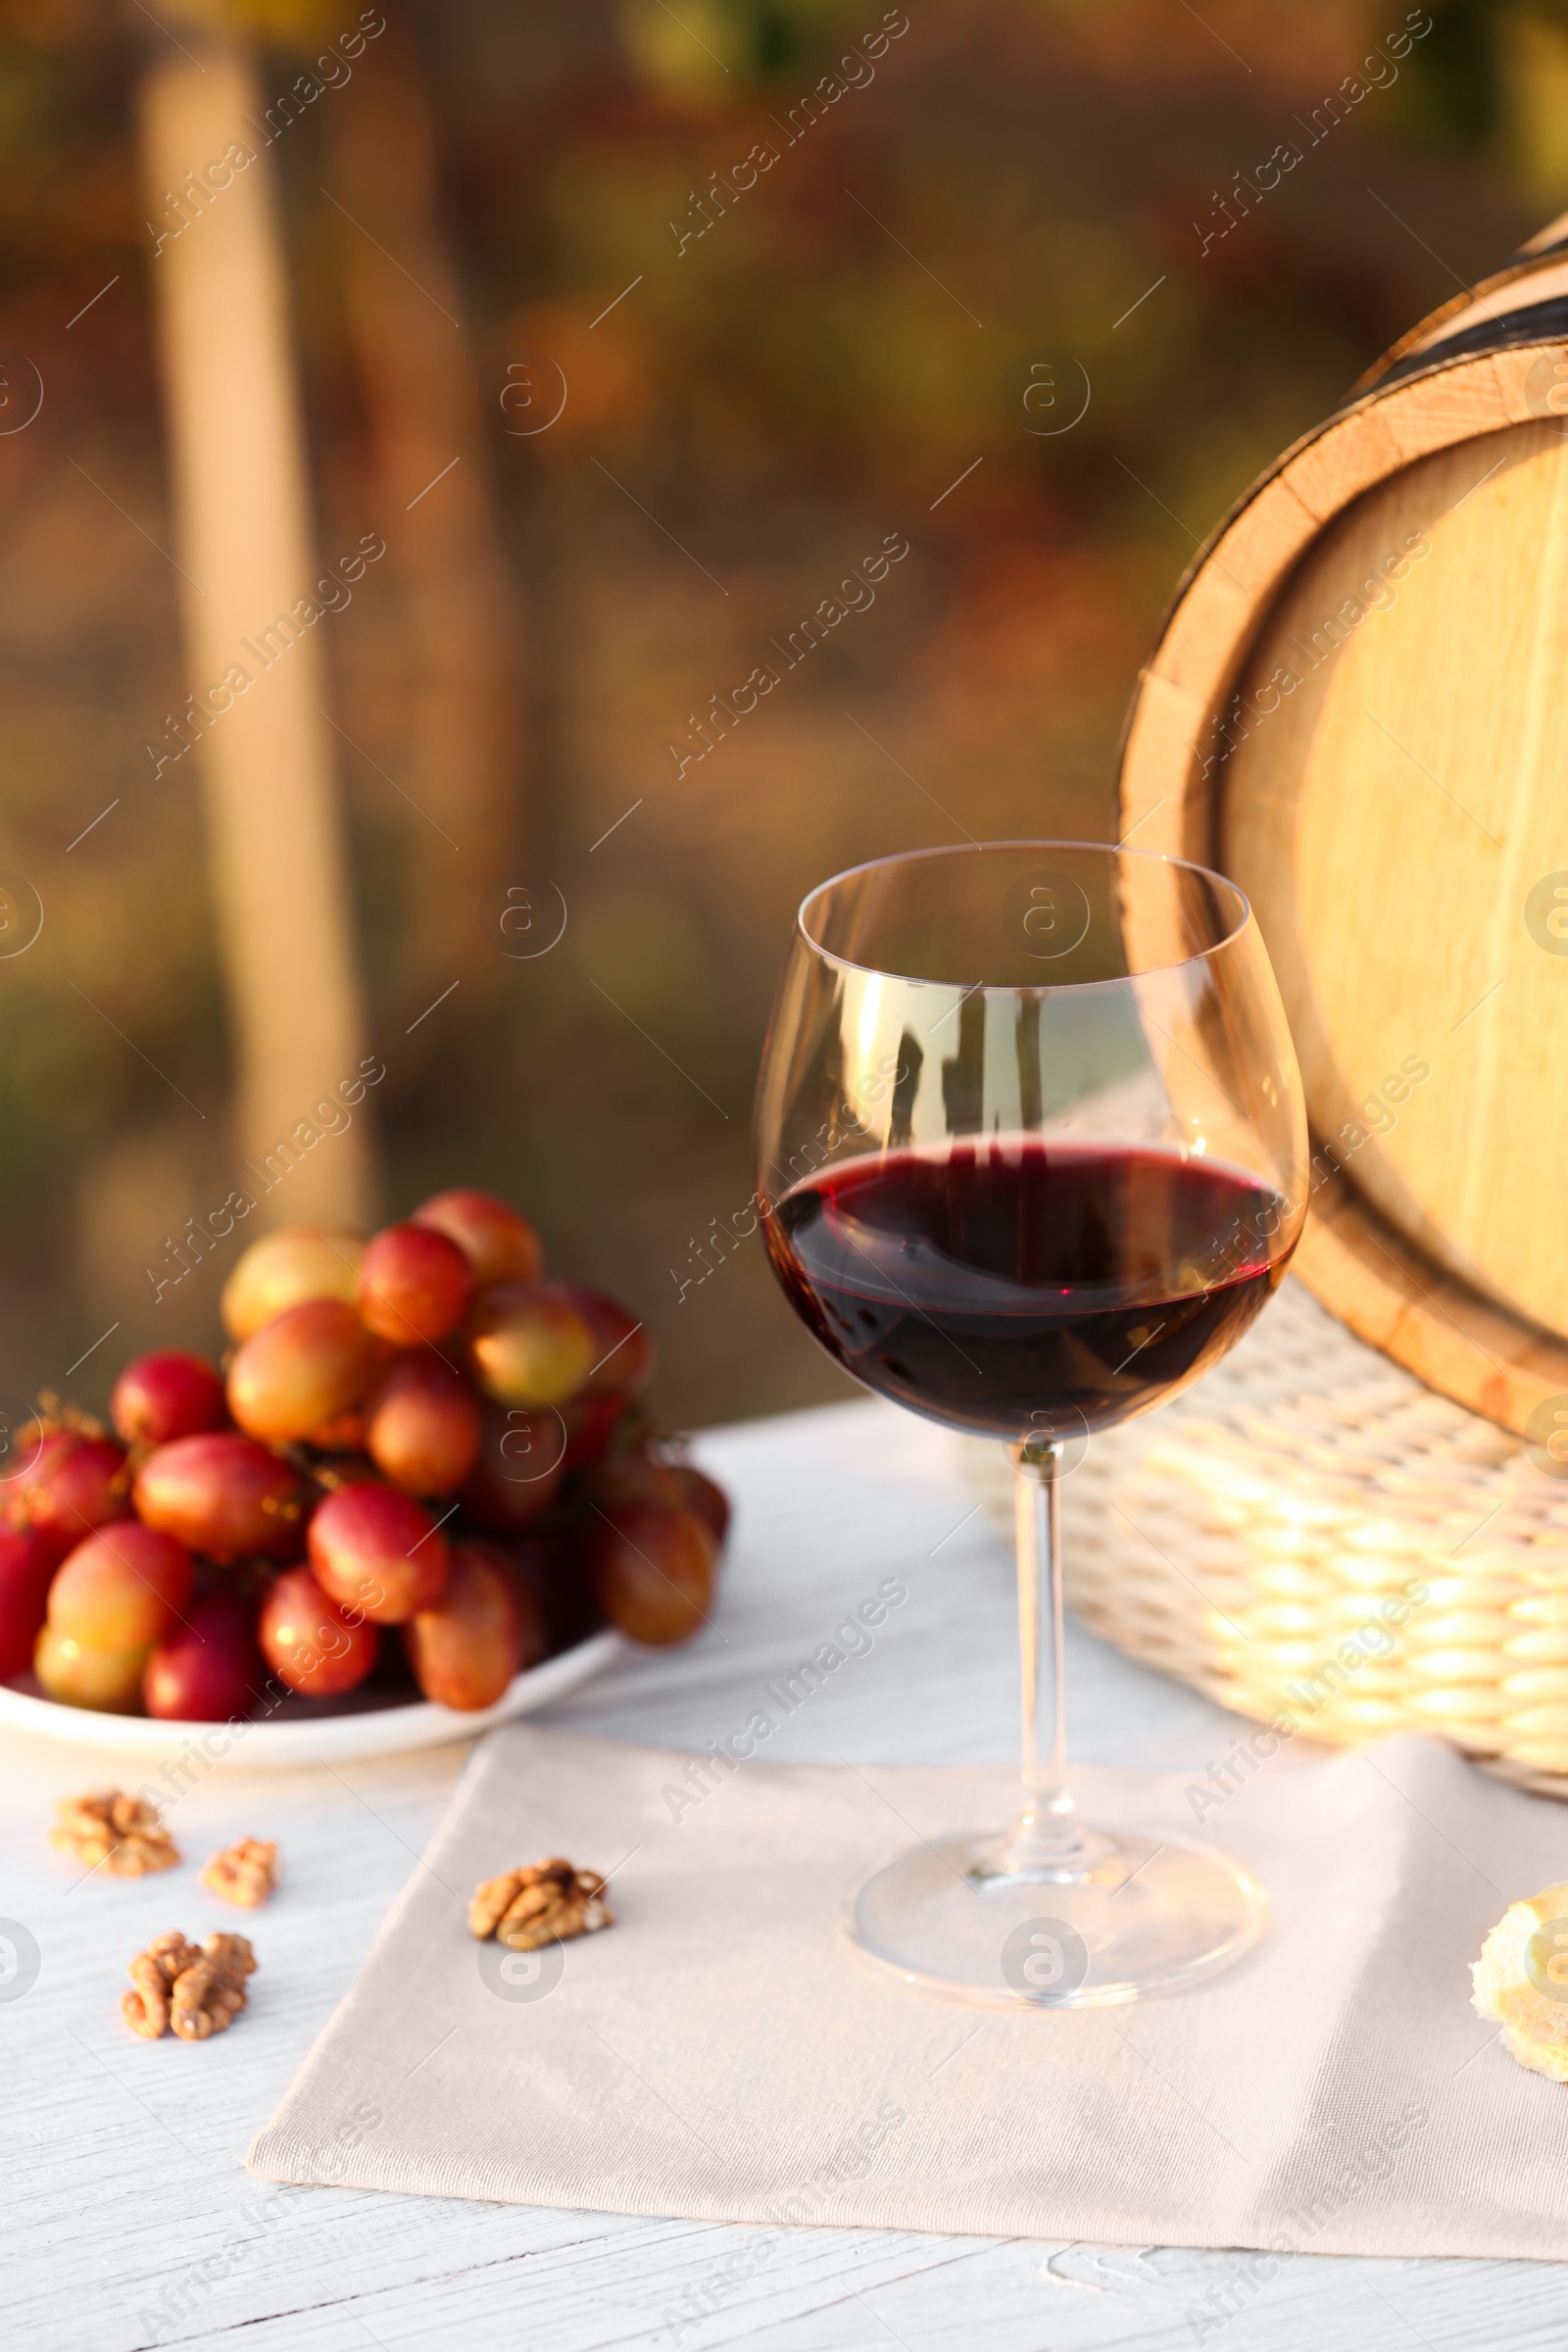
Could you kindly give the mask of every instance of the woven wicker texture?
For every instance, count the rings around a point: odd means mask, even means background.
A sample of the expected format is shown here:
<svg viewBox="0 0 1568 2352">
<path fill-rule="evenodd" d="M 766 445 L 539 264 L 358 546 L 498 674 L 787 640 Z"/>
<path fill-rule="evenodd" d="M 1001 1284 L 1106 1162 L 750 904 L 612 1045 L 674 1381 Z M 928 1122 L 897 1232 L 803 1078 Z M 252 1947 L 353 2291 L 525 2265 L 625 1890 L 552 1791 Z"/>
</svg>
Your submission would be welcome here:
<svg viewBox="0 0 1568 2352">
<path fill-rule="evenodd" d="M 1568 1796 L 1568 1483 L 1537 1468 L 1518 1440 L 1423 1386 L 1354 1339 L 1289 1278 L 1259 1323 L 1220 1367 L 1173 1405 L 1095 1440 L 1062 1490 L 1067 1604 L 1087 1625 L 1144 1663 L 1190 1681 L 1225 1706 L 1260 1719 L 1287 1711 L 1309 1737 L 1343 1744 L 1413 1728 L 1445 1736 L 1516 1783 Z M 970 1478 L 1000 1524 L 1011 1529 L 1011 1472 L 1002 1447 L 964 1441 Z"/>
</svg>

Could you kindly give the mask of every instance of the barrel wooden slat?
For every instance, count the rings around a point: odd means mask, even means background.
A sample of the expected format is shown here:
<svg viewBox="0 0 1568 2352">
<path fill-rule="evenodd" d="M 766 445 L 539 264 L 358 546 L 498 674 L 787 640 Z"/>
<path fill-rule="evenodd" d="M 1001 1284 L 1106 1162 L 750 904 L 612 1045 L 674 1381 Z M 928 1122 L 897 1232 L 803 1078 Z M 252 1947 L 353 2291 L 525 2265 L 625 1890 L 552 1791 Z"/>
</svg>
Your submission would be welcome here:
<svg viewBox="0 0 1568 2352">
<path fill-rule="evenodd" d="M 1397 469 L 1407 460 L 1392 419 L 1377 405 L 1363 408 L 1301 442 L 1286 459 L 1297 495 L 1321 525 L 1342 510 L 1348 503 Z"/>
</svg>

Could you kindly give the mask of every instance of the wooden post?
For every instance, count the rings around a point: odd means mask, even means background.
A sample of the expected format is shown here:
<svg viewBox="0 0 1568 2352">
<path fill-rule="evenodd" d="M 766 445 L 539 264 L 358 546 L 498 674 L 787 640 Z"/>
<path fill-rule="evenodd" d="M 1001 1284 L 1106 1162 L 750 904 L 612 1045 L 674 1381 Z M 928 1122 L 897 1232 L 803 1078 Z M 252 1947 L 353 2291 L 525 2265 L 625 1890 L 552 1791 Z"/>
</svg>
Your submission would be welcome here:
<svg viewBox="0 0 1568 2352">
<path fill-rule="evenodd" d="M 260 87 L 249 53 L 236 42 L 191 33 L 184 52 L 158 57 L 140 85 L 141 157 L 156 249 L 148 265 L 161 331 L 176 506 L 189 697 L 165 742 L 172 759 L 185 736 L 204 788 L 220 939 L 236 1056 L 235 1126 L 239 1155 L 258 1163 L 300 1129 L 287 1176 L 264 1197 L 260 1213 L 270 1222 L 367 1217 L 373 1205 L 374 1162 L 365 1104 L 351 1126 L 300 1151 L 315 1102 L 355 1072 L 368 1046 L 354 948 L 320 634 L 334 619 L 305 617 L 318 604 L 298 400 L 290 348 L 285 262 Z"/>
</svg>

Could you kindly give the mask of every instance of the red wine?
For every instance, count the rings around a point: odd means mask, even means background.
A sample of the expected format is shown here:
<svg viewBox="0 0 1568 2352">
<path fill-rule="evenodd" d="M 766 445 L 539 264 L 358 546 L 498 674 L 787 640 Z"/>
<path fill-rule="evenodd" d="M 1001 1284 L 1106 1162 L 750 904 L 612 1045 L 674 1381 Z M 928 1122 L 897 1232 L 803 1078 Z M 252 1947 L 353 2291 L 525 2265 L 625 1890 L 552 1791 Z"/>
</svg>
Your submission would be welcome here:
<svg viewBox="0 0 1568 2352">
<path fill-rule="evenodd" d="M 1285 1208 L 1278 1193 L 1229 1165 L 1155 1148 L 1095 1146 L 1013 1137 L 957 1142 L 940 1153 L 909 1150 L 857 1158 L 803 1181 L 782 1199 L 764 1228 L 774 1266 L 795 1307 L 824 1347 L 863 1385 L 949 1426 L 1011 1440 L 1045 1427 L 1058 1434 L 1108 1428 L 1191 1382 L 1241 1337 L 1280 1279 L 1294 1243 L 1284 1242 Z"/>
</svg>

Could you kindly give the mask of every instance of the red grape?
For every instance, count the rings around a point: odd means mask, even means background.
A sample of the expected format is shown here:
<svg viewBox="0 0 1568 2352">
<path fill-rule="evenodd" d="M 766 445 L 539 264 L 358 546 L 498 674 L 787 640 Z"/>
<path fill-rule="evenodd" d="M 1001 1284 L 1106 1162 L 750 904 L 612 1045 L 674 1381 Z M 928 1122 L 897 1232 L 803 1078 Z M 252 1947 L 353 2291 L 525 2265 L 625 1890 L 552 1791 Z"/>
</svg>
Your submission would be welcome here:
<svg viewBox="0 0 1568 2352">
<path fill-rule="evenodd" d="M 140 1467 L 131 1493 L 139 1518 L 219 1563 L 249 1556 L 283 1558 L 298 1554 L 306 1497 L 299 1476 L 290 1464 L 249 1437 L 218 1431 L 182 1439 L 156 1449 Z"/>
<path fill-rule="evenodd" d="M 671 1467 L 682 1504 L 705 1521 L 721 1548 L 727 1537 L 731 1515 L 730 1499 L 724 1490 L 692 1463 L 676 1462 Z"/>
<path fill-rule="evenodd" d="M 599 1460 L 609 1449 L 616 1430 L 626 1410 L 626 1398 L 615 1396 L 595 1396 L 590 1392 L 573 1399 L 560 1409 L 566 1433 L 566 1446 L 563 1468 L 567 1473 Z"/>
<path fill-rule="evenodd" d="M 531 1414 L 514 1407 L 486 1406 L 483 1414 L 480 1451 L 472 1471 L 459 1493 L 464 1510 L 481 1526 L 499 1533 L 523 1527 L 543 1513 L 555 1499 L 564 1474 L 564 1449 L 562 1417 L 553 1411 Z"/>
<path fill-rule="evenodd" d="M 33 1529 L 53 1547 L 57 1561 L 92 1529 L 128 1515 L 124 1448 L 115 1441 L 69 1427 L 49 1431 L 27 1467 L 5 1485 L 6 1514 L 12 1524 Z"/>
<path fill-rule="evenodd" d="M 57 1634 L 97 1649 L 126 1650 L 158 1642 L 189 1598 L 193 1574 L 190 1553 L 172 1537 L 135 1520 L 124 1520 L 96 1531 L 75 1547 L 57 1571 L 48 1595 L 47 1622 Z"/>
<path fill-rule="evenodd" d="M 46 1623 L 38 1636 L 33 1662 L 34 1672 L 47 1696 L 59 1702 L 103 1711 L 137 1713 L 141 1712 L 143 1672 L 151 1650 L 145 1645 L 125 1650 L 101 1650 L 63 1635 Z"/>
<path fill-rule="evenodd" d="M 241 1344 L 228 1370 L 227 1396 L 235 1420 L 248 1435 L 274 1446 L 304 1440 L 361 1402 L 378 1369 L 379 1350 L 353 1307 L 338 1299 L 318 1298 L 289 1306 Z"/>
<path fill-rule="evenodd" d="M 332 1455 L 349 1456 L 364 1454 L 368 1433 L 367 1410 L 363 1404 L 345 1410 L 312 1429 L 305 1442 L 318 1451 Z"/>
<path fill-rule="evenodd" d="M 536 1617 L 544 1629 L 543 1654 L 550 1654 L 585 1639 L 604 1622 L 589 1579 L 581 1544 L 574 1541 L 566 1528 L 558 1524 L 533 1528 L 514 1538 L 507 1547 L 515 1589 L 524 1613 Z"/>
<path fill-rule="evenodd" d="M 673 1467 L 635 1447 L 603 1456 L 588 1469 L 581 1486 L 588 1500 L 602 1511 L 612 1512 L 623 1505 L 648 1502 L 673 1507 L 685 1506 L 689 1498 Z"/>
<path fill-rule="evenodd" d="M 320 1502 L 310 1525 L 308 1548 L 312 1567 L 326 1595 L 346 1608 L 361 1610 L 374 1624 L 399 1624 L 440 1599 L 447 1573 L 447 1544 L 427 1511 L 415 1499 L 391 1487 L 366 1481 L 341 1487 Z"/>
<path fill-rule="evenodd" d="M 226 1426 L 227 1414 L 221 1376 L 209 1359 L 180 1349 L 148 1352 L 132 1360 L 121 1373 L 112 1391 L 110 1412 L 115 1429 L 127 1445 L 155 1446 Z"/>
<path fill-rule="evenodd" d="M 592 1396 L 629 1396 L 645 1388 L 653 1370 L 653 1345 L 645 1325 L 606 1296 L 574 1282 L 559 1280 L 539 1286 L 545 1293 L 561 1299 L 576 1313 L 589 1330 L 593 1343 L 590 1370 L 583 1384 L 583 1394 Z"/>
<path fill-rule="evenodd" d="M 625 1504 L 601 1527 L 593 1544 L 592 1569 L 599 1601 L 611 1623 L 638 1642 L 666 1646 L 690 1639 L 706 1621 L 712 1595 L 718 1545 L 708 1524 L 692 1510 L 643 1502 Z"/>
<path fill-rule="evenodd" d="M 464 1712 L 488 1707 L 501 1698 L 523 1661 L 522 1629 L 517 1596 L 504 1560 L 486 1544 L 459 1542 L 450 1548 L 448 1581 L 438 1603 L 416 1614 L 404 1628 L 405 1646 L 420 1690 L 426 1698 Z"/>
<path fill-rule="evenodd" d="M 455 1329 L 466 1312 L 474 1287 L 468 1261 L 457 1244 L 438 1230 L 411 1222 L 386 1228 L 368 1243 L 359 1268 L 357 1306 L 366 1326 L 380 1337 L 404 1347 L 439 1340 Z"/>
<path fill-rule="evenodd" d="M 36 1533 L 0 1527 L 0 1680 L 25 1671 L 32 1659 L 37 1634 L 44 1621 L 49 1585 L 57 1561 L 53 1546 Z"/>
<path fill-rule="evenodd" d="M 413 1494 L 437 1495 L 456 1491 L 469 1474 L 478 1455 L 481 1431 L 480 1405 L 461 1376 L 432 1351 L 408 1354 L 395 1363 L 372 1400 L 367 1424 L 366 1445 L 371 1457 L 390 1483 Z"/>
<path fill-rule="evenodd" d="M 466 1253 L 475 1284 L 484 1285 L 511 1279 L 530 1281 L 538 1274 L 542 1254 L 537 1235 L 525 1219 L 495 1196 L 469 1188 L 455 1188 L 432 1197 L 414 1212 L 412 1222 L 442 1232 Z"/>
<path fill-rule="evenodd" d="M 479 1295 L 466 1334 L 472 1376 L 485 1395 L 498 1403 L 527 1408 L 558 1405 L 579 1392 L 596 1357 L 592 1335 L 580 1314 L 560 1296 L 542 1286 L 512 1282 L 494 1285 Z"/>
<path fill-rule="evenodd" d="M 224 1285 L 220 1303 L 223 1325 L 231 1338 L 242 1342 L 283 1310 L 308 1298 L 328 1298 L 353 1302 L 363 1237 L 350 1228 L 306 1226 L 285 1229 L 261 1237 L 244 1251 Z"/>
<path fill-rule="evenodd" d="M 313 1697 L 337 1695 L 356 1687 L 374 1665 L 380 1642 L 376 1630 L 356 1613 L 347 1615 L 329 1598 L 307 1567 L 289 1568 L 276 1579 L 263 1602 L 257 1630 L 261 1649 L 270 1669 L 293 1690 Z"/>
<path fill-rule="evenodd" d="M 143 1690 L 146 1712 L 156 1718 L 192 1721 L 229 1721 L 246 1716 L 262 1679 L 263 1669 L 256 1637 L 254 1606 L 233 1590 L 219 1588 L 205 1592 L 190 1606 L 185 1623 L 173 1627 L 153 1651 L 144 1670 Z"/>
</svg>

